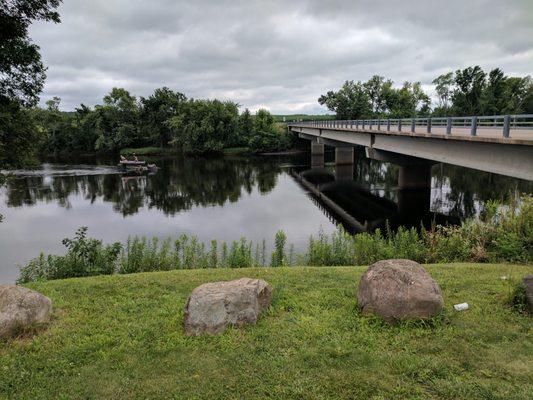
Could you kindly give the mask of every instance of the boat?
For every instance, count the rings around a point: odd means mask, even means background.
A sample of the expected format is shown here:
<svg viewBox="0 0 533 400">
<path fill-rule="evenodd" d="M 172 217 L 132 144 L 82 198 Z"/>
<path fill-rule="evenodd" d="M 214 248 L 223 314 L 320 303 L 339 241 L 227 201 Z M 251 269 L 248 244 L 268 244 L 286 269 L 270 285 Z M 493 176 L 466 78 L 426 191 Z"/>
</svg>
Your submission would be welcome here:
<svg viewBox="0 0 533 400">
<path fill-rule="evenodd" d="M 146 161 L 125 160 L 121 160 L 119 163 L 119 166 L 126 166 L 124 167 L 134 166 L 132 167 L 142 166 L 146 165 Z"/>
<path fill-rule="evenodd" d="M 148 172 L 155 173 L 157 170 L 157 166 L 154 164 L 147 164 L 146 161 L 132 160 L 121 160 L 119 163 L 119 167 L 125 172 L 133 172 L 137 173 Z"/>
</svg>

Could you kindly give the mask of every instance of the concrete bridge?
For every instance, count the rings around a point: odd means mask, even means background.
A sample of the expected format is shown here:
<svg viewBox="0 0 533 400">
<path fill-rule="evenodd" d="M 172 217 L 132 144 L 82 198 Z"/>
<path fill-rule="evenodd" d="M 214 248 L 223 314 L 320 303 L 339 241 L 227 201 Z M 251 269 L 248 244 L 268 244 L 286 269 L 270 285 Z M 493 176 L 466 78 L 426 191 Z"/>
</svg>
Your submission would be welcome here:
<svg viewBox="0 0 533 400">
<path fill-rule="evenodd" d="M 387 119 L 316 121 L 289 123 L 288 129 L 303 138 L 311 141 L 312 164 L 323 165 L 324 145 L 335 147 L 337 165 L 353 164 L 354 157 L 353 146 L 365 146 L 367 157 L 400 165 L 399 188 L 413 188 L 430 187 L 430 165 L 442 162 L 533 181 L 533 115 L 507 115 L 499 116 Z"/>
</svg>

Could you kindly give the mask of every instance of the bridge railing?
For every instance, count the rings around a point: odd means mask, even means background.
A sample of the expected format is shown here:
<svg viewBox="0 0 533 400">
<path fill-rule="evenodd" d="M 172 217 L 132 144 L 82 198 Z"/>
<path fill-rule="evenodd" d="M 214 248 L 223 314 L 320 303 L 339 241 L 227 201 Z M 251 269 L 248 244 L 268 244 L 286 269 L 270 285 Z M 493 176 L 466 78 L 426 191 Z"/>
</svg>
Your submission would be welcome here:
<svg viewBox="0 0 533 400">
<path fill-rule="evenodd" d="M 391 119 L 369 119 L 347 120 L 305 121 L 287 124 L 290 125 L 307 126 L 353 130 L 373 130 L 385 132 L 394 132 L 440 134 L 452 135 L 456 134 L 476 136 L 485 134 L 507 138 L 512 137 L 512 133 L 530 131 L 525 134 L 533 140 L 533 114 L 515 115 L 477 116 L 443 117 L 409 118 Z"/>
</svg>

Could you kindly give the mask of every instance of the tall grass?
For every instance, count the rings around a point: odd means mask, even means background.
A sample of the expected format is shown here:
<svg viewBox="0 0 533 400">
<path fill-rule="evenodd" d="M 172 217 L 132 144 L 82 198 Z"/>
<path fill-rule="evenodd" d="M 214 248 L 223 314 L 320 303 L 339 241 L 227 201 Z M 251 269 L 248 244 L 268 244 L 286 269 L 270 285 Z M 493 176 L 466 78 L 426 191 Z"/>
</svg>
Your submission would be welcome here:
<svg viewBox="0 0 533 400">
<path fill-rule="evenodd" d="M 434 226 L 430 229 L 400 228 L 393 232 L 389 229 L 384 232 L 378 231 L 351 235 L 340 228 L 328 235 L 321 229 L 317 235 L 310 237 L 306 251 L 297 255 L 291 243 L 287 252 L 287 237 L 283 231 L 277 231 L 274 240 L 274 250 L 269 261 L 266 256 L 267 247 L 265 239 L 255 245 L 244 237 L 229 244 L 212 240 L 208 247 L 195 236 L 181 235 L 176 240 L 132 236 L 123 244 L 102 245 L 102 241 L 86 237 L 87 228 L 80 228 L 73 239 L 63 239 L 68 252 L 63 256 L 41 254 L 21 269 L 20 283 L 42 280 L 115 273 L 124 274 L 160 270 L 203 268 L 238 268 L 266 266 L 278 267 L 297 264 L 314 266 L 367 265 L 382 259 L 395 258 L 407 258 L 423 263 L 471 261 L 480 262 L 501 262 L 530 263 L 533 258 L 533 196 L 522 196 L 503 206 L 493 202 L 485 204 L 485 212 L 481 218 L 470 219 L 455 227 Z"/>
</svg>

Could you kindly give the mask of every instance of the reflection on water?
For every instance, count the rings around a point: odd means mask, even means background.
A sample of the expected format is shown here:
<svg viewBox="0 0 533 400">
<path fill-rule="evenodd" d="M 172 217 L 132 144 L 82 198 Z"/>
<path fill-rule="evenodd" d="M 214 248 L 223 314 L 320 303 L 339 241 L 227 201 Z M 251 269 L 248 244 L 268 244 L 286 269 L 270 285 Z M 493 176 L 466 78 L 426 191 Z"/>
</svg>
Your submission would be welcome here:
<svg viewBox="0 0 533 400">
<path fill-rule="evenodd" d="M 62 252 L 60 240 L 71 235 L 80 226 L 88 226 L 90 234 L 106 241 L 125 240 L 129 234 L 165 236 L 176 236 L 181 233 L 196 234 L 205 242 L 214 238 L 230 241 L 245 236 L 256 243 L 264 238 L 271 241 L 277 229 L 284 229 L 297 251 L 305 248 L 309 236 L 321 228 L 330 233 L 339 221 L 355 232 L 384 226 L 387 219 L 394 226 L 400 224 L 419 225 L 420 219 L 453 222 L 480 212 L 482 202 L 491 199 L 501 199 L 513 190 L 532 193 L 532 183 L 496 175 L 445 165 L 435 165 L 432 170 L 432 189 L 425 192 L 398 191 L 398 166 L 368 159 L 358 153 L 356 166 L 338 167 L 328 164 L 322 169 L 311 169 L 309 156 L 286 158 L 245 158 L 187 159 L 179 157 L 158 159 L 159 172 L 150 176 L 125 176 L 119 173 L 111 160 L 91 161 L 83 165 L 50 163 L 35 171 L 14 171 L 6 186 L 0 189 L 0 209 L 6 220 L 0 224 L 0 282 L 13 281 L 19 273 L 15 263 L 23 264 L 42 250 L 46 252 Z"/>
</svg>

